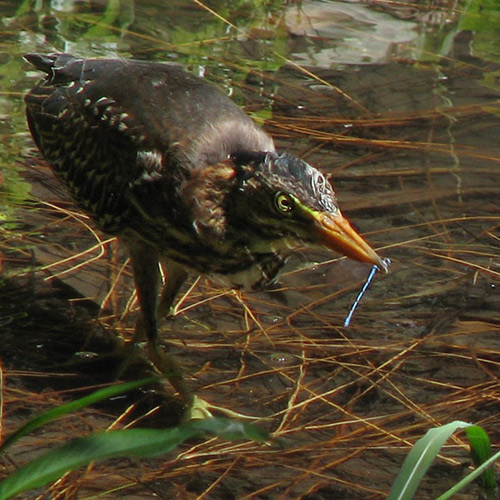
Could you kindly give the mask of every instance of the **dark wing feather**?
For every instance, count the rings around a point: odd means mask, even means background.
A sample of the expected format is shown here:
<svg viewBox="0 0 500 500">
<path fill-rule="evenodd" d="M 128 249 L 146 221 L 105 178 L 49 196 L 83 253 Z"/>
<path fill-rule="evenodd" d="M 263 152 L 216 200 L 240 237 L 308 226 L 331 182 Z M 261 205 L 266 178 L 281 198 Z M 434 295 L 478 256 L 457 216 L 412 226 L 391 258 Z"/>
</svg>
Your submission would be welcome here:
<svg viewBox="0 0 500 500">
<path fill-rule="evenodd" d="M 107 232 L 118 233 L 127 225 L 134 225 L 131 186 L 140 199 L 141 185 L 149 193 L 148 183 L 161 183 L 155 192 L 162 192 L 163 199 L 150 204 L 158 212 L 165 200 L 170 208 L 176 204 L 173 197 L 192 170 L 216 164 L 235 152 L 249 150 L 274 151 L 272 140 L 239 108 L 210 84 L 186 72 L 178 65 L 116 59 L 79 59 L 66 54 L 44 55 L 31 54 L 25 58 L 48 76 L 25 97 L 29 125 L 38 146 L 59 177 L 63 179 L 80 205 L 95 218 L 97 223 Z"/>
</svg>

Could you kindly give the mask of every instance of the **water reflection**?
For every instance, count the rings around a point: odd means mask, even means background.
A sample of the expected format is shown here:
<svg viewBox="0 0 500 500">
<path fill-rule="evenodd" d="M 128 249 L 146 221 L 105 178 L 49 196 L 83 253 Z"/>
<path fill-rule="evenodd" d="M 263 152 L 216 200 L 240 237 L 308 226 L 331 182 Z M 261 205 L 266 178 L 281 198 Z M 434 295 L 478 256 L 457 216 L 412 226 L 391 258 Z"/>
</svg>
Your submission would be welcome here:
<svg viewBox="0 0 500 500">
<path fill-rule="evenodd" d="M 310 45 L 307 52 L 292 51 L 292 59 L 299 64 L 316 68 L 327 68 L 340 64 L 384 63 L 391 60 L 396 56 L 409 58 L 415 55 L 419 38 L 417 22 L 396 18 L 387 13 L 379 12 L 362 3 L 330 2 L 310 1 L 300 6 L 296 5 L 289 6 L 286 10 L 284 19 L 289 31 L 293 36 L 306 38 Z"/>
</svg>

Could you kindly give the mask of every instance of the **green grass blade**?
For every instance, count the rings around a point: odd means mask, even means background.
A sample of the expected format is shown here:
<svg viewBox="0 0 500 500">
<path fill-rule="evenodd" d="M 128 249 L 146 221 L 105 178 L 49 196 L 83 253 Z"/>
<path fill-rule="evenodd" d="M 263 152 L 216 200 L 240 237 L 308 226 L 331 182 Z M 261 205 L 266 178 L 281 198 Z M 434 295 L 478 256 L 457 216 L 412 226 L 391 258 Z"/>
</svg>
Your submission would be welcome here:
<svg viewBox="0 0 500 500">
<path fill-rule="evenodd" d="M 418 440 L 406 458 L 386 500 L 408 500 L 412 499 L 414 494 L 426 472 L 441 448 L 448 438 L 458 429 L 469 428 L 472 424 L 460 421 L 455 421 L 437 428 L 430 429 L 420 440 Z"/>
<path fill-rule="evenodd" d="M 488 435 L 482 427 L 475 425 L 467 428 L 465 431 L 470 444 L 472 458 L 476 467 L 479 467 L 491 458 L 492 453 L 490 440 Z M 496 488 L 496 485 L 493 468 L 489 467 L 482 473 L 478 479 L 479 483 L 484 489 L 491 490 Z"/>
<path fill-rule="evenodd" d="M 88 464 L 93 461 L 117 457 L 151 457 L 168 452 L 186 440 L 194 436 L 202 435 L 208 432 L 230 440 L 243 439 L 266 441 L 270 438 L 266 432 L 249 423 L 223 418 L 209 418 L 211 419 L 190 421 L 177 427 L 163 430 L 145 429 L 118 430 L 99 433 L 72 441 L 60 448 L 47 453 L 27 464 L 0 483 L 0 500 L 6 500 L 25 491 L 42 486 L 53 480 L 57 479 L 67 472 Z"/>
<path fill-rule="evenodd" d="M 7 437 L 0 447 L 0 454 L 2 453 L 15 442 L 28 433 L 39 427 L 60 417 L 69 413 L 107 399 L 140 387 L 156 380 L 158 380 L 152 377 L 136 381 L 115 385 L 98 390 L 91 394 L 66 404 L 51 409 L 35 417 L 26 423 L 13 433 Z"/>
<path fill-rule="evenodd" d="M 483 463 L 477 468 L 442 495 L 435 500 L 449 500 L 462 489 L 477 478 L 481 477 L 482 473 L 483 475 L 485 471 L 491 470 L 491 466 L 495 461 L 500 459 L 500 451 Z M 485 494 L 486 499 L 494 499 L 498 498 L 495 493 L 496 485 L 494 485 L 493 488 L 486 489 Z"/>
</svg>

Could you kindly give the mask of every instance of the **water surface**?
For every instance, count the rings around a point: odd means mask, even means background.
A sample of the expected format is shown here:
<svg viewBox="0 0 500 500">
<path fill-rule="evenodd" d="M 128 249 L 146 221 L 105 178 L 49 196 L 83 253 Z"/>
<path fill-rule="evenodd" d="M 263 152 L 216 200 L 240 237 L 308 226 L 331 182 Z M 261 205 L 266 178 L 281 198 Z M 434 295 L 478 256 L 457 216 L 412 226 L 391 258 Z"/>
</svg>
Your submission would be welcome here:
<svg viewBox="0 0 500 500">
<path fill-rule="evenodd" d="M 2 41 L 0 63 L 0 265 L 2 269 L 0 308 L 0 349 L 7 381 L 3 394 L 7 432 L 29 416 L 73 397 L 73 391 L 113 380 L 111 370 L 67 362 L 111 350 L 117 335 L 130 336 L 137 314 L 129 270 L 119 246 L 79 213 L 38 155 L 26 129 L 22 96 L 41 77 L 20 57 L 27 52 L 67 51 L 86 57 L 116 56 L 180 62 L 220 86 L 275 137 L 279 149 L 293 152 L 331 174 L 343 210 L 381 254 L 393 260 L 390 275 L 378 276 L 355 315 L 350 329 L 342 323 L 369 269 L 319 250 L 301 250 L 293 258 L 277 288 L 266 292 L 235 294 L 203 279 L 187 290 L 174 320 L 167 322 L 162 330 L 189 373 L 197 393 L 215 404 L 267 418 L 262 425 L 286 439 L 286 450 L 247 445 L 240 448 L 202 443 L 187 454 L 141 463 L 102 464 L 77 480 L 82 499 L 105 491 L 105 498 L 294 498 L 384 498 L 410 445 L 429 428 L 458 418 L 485 426 L 495 443 L 499 443 L 499 225 L 500 47 L 497 36 L 500 13 L 493 3 L 456 1 L 407 3 L 318 1 L 290 2 L 251 2 L 131 1 L 118 2 L 90 1 L 2 2 Z M 76 435 L 106 428 L 126 408 L 90 409 L 11 451 L 17 464 Z M 453 444 L 421 487 L 420 498 L 433 498 L 460 478 L 469 459 L 463 448 Z M 168 405 L 154 423 L 168 421 Z M 12 464 L 4 462 L 0 475 L 13 471 Z M 473 486 L 461 498 L 478 498 Z"/>
</svg>

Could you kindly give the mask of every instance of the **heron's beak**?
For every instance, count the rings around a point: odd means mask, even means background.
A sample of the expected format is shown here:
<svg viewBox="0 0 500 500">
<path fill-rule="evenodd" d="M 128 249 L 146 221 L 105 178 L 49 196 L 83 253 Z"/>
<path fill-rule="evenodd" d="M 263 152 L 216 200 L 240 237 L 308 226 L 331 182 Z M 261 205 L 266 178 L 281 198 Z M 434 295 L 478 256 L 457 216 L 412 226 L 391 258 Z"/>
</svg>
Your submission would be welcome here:
<svg viewBox="0 0 500 500">
<path fill-rule="evenodd" d="M 317 224 L 316 228 L 320 242 L 330 249 L 342 254 L 354 260 L 365 262 L 376 265 L 381 270 L 388 272 L 388 262 L 380 257 L 371 247 L 352 227 L 339 210 L 335 213 L 315 212 L 313 216 Z"/>
</svg>

